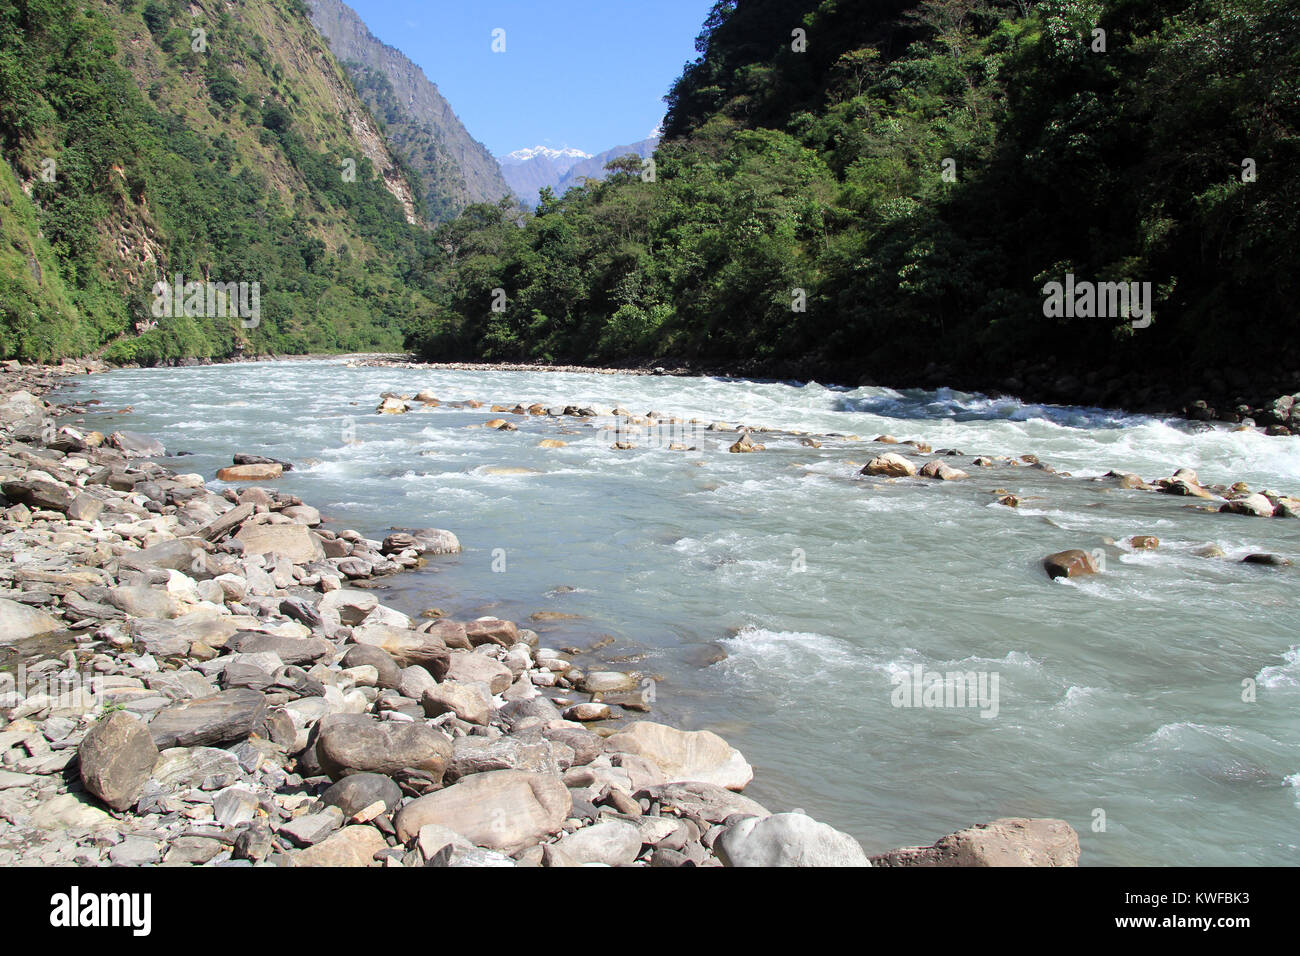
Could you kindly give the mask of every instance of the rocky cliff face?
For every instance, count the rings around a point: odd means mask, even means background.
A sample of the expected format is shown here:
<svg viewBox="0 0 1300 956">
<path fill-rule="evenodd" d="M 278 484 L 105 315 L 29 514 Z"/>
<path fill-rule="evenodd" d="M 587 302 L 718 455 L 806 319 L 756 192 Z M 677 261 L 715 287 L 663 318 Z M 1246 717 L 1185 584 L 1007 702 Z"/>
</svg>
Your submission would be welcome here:
<svg viewBox="0 0 1300 956">
<path fill-rule="evenodd" d="M 404 157 L 420 180 L 428 218 L 435 221 L 451 218 L 471 202 L 494 202 L 511 193 L 498 165 L 487 149 L 470 135 L 434 83 L 405 55 L 375 38 L 358 15 L 340 0 L 309 0 L 312 21 L 349 72 L 357 88 L 375 116 L 383 121 L 390 144 Z"/>
</svg>

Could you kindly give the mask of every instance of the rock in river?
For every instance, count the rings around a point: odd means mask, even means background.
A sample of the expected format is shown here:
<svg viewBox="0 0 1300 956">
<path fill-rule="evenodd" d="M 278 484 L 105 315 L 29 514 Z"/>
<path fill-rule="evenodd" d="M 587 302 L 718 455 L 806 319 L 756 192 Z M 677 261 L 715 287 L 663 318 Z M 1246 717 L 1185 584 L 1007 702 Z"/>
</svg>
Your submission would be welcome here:
<svg viewBox="0 0 1300 956">
<path fill-rule="evenodd" d="M 1050 555 L 1043 559 L 1043 566 L 1050 578 L 1055 579 L 1061 577 L 1076 577 L 1098 573 L 1098 565 L 1089 553 L 1080 549 L 1072 549 Z"/>
<path fill-rule="evenodd" d="M 1053 819 L 1003 818 L 945 836 L 930 847 L 911 847 L 894 850 L 871 858 L 874 866 L 1025 866 L 1066 867 L 1077 866 L 1080 853 L 1078 835 L 1065 821 Z"/>
<path fill-rule="evenodd" d="M 872 459 L 862 470 L 860 474 L 890 477 L 909 477 L 917 474 L 916 466 L 903 456 L 893 452 L 889 452 Z"/>
</svg>

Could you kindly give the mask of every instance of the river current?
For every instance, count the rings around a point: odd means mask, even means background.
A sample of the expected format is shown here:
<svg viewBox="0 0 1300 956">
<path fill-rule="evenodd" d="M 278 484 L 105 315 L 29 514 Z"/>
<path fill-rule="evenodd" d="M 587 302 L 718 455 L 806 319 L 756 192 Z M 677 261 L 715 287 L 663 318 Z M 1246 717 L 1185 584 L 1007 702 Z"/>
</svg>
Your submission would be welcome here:
<svg viewBox="0 0 1300 956">
<path fill-rule="evenodd" d="M 1192 500 L 1090 481 L 1114 468 L 1154 479 L 1189 466 L 1205 481 L 1300 493 L 1300 441 L 1096 409 L 1033 405 L 965 393 L 699 378 L 349 366 L 340 358 L 114 372 L 73 380 L 57 401 L 99 399 L 88 425 L 153 434 L 174 454 L 167 466 L 211 478 L 238 451 L 294 461 L 277 486 L 320 508 L 331 525 L 381 537 L 391 528 L 445 527 L 458 534 L 465 551 L 388 580 L 380 599 L 412 615 L 432 606 L 460 618 L 492 613 L 534 627 L 547 647 L 601 645 L 590 656 L 654 679 L 653 720 L 718 731 L 756 767 L 749 794 L 774 810 L 798 808 L 857 837 L 869 853 L 929 842 L 958 828 L 1004 816 L 1062 817 L 1080 832 L 1084 865 L 1297 865 L 1300 854 L 1300 521 L 1206 513 Z M 795 435 L 754 433 L 765 452 L 728 454 L 736 435 L 687 426 L 663 439 L 611 434 L 614 421 L 491 414 L 490 404 L 603 407 L 819 433 L 821 448 L 804 446 Z M 884 433 L 966 453 L 944 460 L 971 473 L 966 481 L 858 478 L 862 464 L 888 448 L 868 441 Z M 1096 577 L 1050 582 L 1040 559 L 1067 547 L 1097 551 L 1106 568 Z M 410 395 L 427 388 L 445 404 L 398 415 L 375 415 L 381 391 Z M 979 675 L 985 692 L 974 701 L 916 692 L 948 674 Z M 1027 467 L 973 468 L 971 456 L 1032 454 L 1070 478 Z M 1277 568 L 1240 563 L 1249 552 L 1281 553 L 1297 566 Z M 1136 552 L 1124 543 L 1138 533 L 1159 536 L 1158 549 Z M 518 423 L 517 432 L 472 427 L 499 416 Z M 1017 509 L 995 503 L 995 489 L 1021 497 Z M 447 407 L 466 398 L 485 402 L 481 409 Z M 934 457 L 895 446 L 918 464 Z M 1227 557 L 1196 555 L 1211 542 Z M 667 439 L 697 449 L 670 452 Z"/>
</svg>

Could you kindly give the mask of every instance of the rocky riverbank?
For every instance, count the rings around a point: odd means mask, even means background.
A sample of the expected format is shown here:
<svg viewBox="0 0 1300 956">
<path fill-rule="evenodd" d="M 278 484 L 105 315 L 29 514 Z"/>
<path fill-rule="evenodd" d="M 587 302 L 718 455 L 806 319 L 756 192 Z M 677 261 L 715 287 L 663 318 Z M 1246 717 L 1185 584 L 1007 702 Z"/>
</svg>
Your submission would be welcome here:
<svg viewBox="0 0 1300 956">
<path fill-rule="evenodd" d="M 213 491 L 201 475 L 177 473 L 153 461 L 167 453 L 154 439 L 122 431 L 106 437 L 66 423 L 86 408 L 49 406 L 40 396 L 64 375 L 93 370 L 7 367 L 0 384 L 0 864 L 394 866 L 630 865 L 1074 865 L 1080 852 L 1076 834 L 1061 820 L 1002 820 L 953 834 L 933 845 L 870 856 L 850 837 L 799 812 L 772 812 L 740 793 L 754 776 L 743 756 L 714 733 L 683 731 L 636 717 L 647 708 L 638 674 L 587 668 L 576 648 L 546 649 L 533 631 L 506 620 L 414 620 L 382 604 L 368 584 L 460 548 L 450 530 L 397 531 L 380 541 L 326 527 L 316 509 L 290 495 L 250 484 Z M 271 480 L 284 463 L 244 458 L 227 479 Z"/>
<path fill-rule="evenodd" d="M 935 448 L 920 438 L 900 439 L 887 433 L 868 440 L 856 435 L 794 431 L 747 423 L 683 418 L 651 410 L 640 415 L 620 406 L 554 406 L 507 400 L 492 402 L 465 400 L 446 403 L 449 408 L 483 409 L 496 416 L 473 426 L 505 432 L 520 432 L 518 421 L 539 418 L 548 423 L 565 423 L 564 433 L 572 433 L 573 426 L 598 430 L 614 451 L 627 452 L 640 448 L 671 452 L 704 452 L 755 453 L 783 445 L 809 449 L 833 448 L 869 458 L 865 463 L 848 458 L 843 459 L 844 476 L 853 480 L 897 481 L 913 479 L 946 482 L 965 481 L 981 473 L 1012 481 L 1016 469 L 1025 469 L 1060 480 L 1080 480 L 1101 485 L 1106 491 L 1138 491 L 1191 499 L 1183 508 L 1200 512 L 1259 518 L 1300 518 L 1300 497 L 1273 489 L 1253 490 L 1244 480 L 1226 484 L 1203 484 L 1194 470 L 1177 467 L 1170 476 L 1147 480 L 1134 473 L 1112 470 L 1099 478 L 1077 479 L 1028 452 L 1018 457 L 969 453 L 954 448 Z M 1121 551 L 1157 550 L 1160 540 L 1152 534 L 1134 533 L 1121 544 L 1109 536 L 1092 544 L 1092 550 L 1072 548 L 1046 556 L 1041 564 L 1050 579 L 1098 574 L 1105 566 L 1105 548 Z M 424 390 L 414 394 L 383 392 L 375 413 L 382 415 L 417 413 L 444 405 L 432 391 Z M 1238 558 L 1243 563 L 1274 567 L 1292 567 L 1292 559 L 1275 553 L 1253 552 Z M 999 486 L 988 491 L 1000 507 L 1018 508 L 1023 497 Z M 1205 558 L 1226 558 L 1222 549 L 1208 542 L 1194 553 Z M 545 438 L 538 447 L 561 448 L 567 444 L 563 439 Z M 929 457 L 920 465 L 911 456 Z"/>
</svg>

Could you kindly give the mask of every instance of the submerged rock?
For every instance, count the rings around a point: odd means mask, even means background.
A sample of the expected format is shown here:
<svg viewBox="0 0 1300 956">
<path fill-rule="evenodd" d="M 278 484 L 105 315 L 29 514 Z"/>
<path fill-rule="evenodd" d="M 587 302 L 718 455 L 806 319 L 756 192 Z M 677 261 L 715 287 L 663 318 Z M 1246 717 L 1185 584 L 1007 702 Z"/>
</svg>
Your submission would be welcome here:
<svg viewBox="0 0 1300 956">
<path fill-rule="evenodd" d="M 219 481 L 232 483 L 278 479 L 282 476 L 284 469 L 280 463 L 260 463 L 229 466 L 218 470 L 216 476 Z"/>
<path fill-rule="evenodd" d="M 870 460 L 860 473 L 866 475 L 890 477 L 909 477 L 917 474 L 917 468 L 913 463 L 903 456 L 892 452 L 888 452 Z"/>
<path fill-rule="evenodd" d="M 1049 577 L 1053 579 L 1062 577 L 1071 578 L 1099 573 L 1099 569 L 1092 555 L 1080 549 L 1072 549 L 1053 554 L 1044 558 L 1042 564 Z"/>
</svg>

